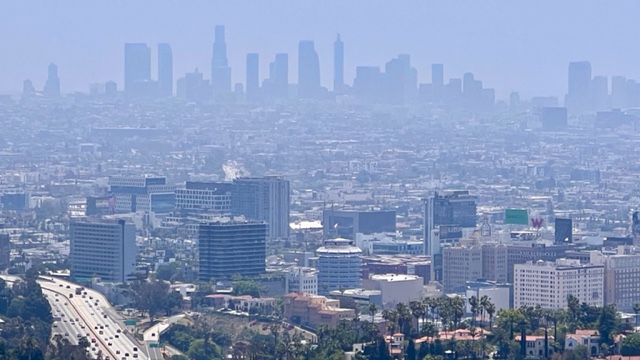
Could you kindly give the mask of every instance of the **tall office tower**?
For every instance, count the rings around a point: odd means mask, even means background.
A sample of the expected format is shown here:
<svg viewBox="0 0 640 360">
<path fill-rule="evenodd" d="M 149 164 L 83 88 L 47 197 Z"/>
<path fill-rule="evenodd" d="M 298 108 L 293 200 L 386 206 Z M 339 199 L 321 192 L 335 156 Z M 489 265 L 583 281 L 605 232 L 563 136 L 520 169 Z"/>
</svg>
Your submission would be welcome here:
<svg viewBox="0 0 640 360">
<path fill-rule="evenodd" d="M 95 276 L 100 277 L 103 282 L 112 282 L 123 283 L 130 280 L 135 270 L 137 252 L 135 226 L 122 220 L 112 221 L 91 219 L 84 221 L 73 221 L 70 225 L 70 249 L 71 277 L 77 281 L 88 280 Z"/>
<path fill-rule="evenodd" d="M 52 63 L 48 67 L 48 76 L 44 88 L 43 94 L 48 97 L 56 97 L 60 96 L 60 81 L 58 75 L 58 66 Z"/>
<path fill-rule="evenodd" d="M 140 91 L 140 85 L 149 82 L 151 79 L 151 55 L 150 48 L 145 43 L 127 43 L 125 46 L 125 79 L 124 90 L 129 96 Z"/>
<path fill-rule="evenodd" d="M 276 97 L 281 98 L 287 98 L 288 96 L 289 81 L 288 76 L 289 71 L 288 66 L 288 53 L 277 53 L 275 59 L 273 63 L 273 75 L 272 77 L 274 85 L 274 89 Z"/>
<path fill-rule="evenodd" d="M 321 88 L 320 81 L 320 68 L 318 55 L 314 48 L 314 41 L 300 41 L 298 49 L 298 98 L 315 98 L 319 96 Z"/>
<path fill-rule="evenodd" d="M 230 220 L 226 222 L 200 223 L 198 233 L 198 254 L 199 272 L 198 276 L 201 281 L 208 281 L 212 278 L 219 279 L 230 279 L 233 275 L 250 276 L 256 276 L 265 272 L 267 225 L 261 222 L 237 221 Z"/>
<path fill-rule="evenodd" d="M 423 199 L 424 223 L 424 238 L 425 254 L 428 255 L 439 253 L 439 245 L 431 241 L 433 231 L 437 229 L 439 225 L 447 225 L 456 226 L 464 228 L 474 228 L 477 224 L 477 197 L 469 195 L 469 191 L 453 191 L 441 195 L 436 191 L 433 196 Z"/>
<path fill-rule="evenodd" d="M 385 95 L 385 75 L 381 72 L 379 67 L 373 66 L 358 66 L 356 69 L 356 76 L 353 85 L 353 92 L 360 100 L 369 103 L 373 103 L 382 101 Z"/>
<path fill-rule="evenodd" d="M 621 109 L 627 107 L 627 91 L 626 78 L 622 76 L 613 76 L 611 82 L 611 107 L 615 109 Z"/>
<path fill-rule="evenodd" d="M 175 207 L 175 185 L 167 185 L 165 177 L 112 176 L 109 179 L 110 190 L 114 197 L 115 202 L 114 207 L 114 213 L 128 213 L 142 211 L 150 211 L 159 214 L 165 214 L 174 211 Z"/>
<path fill-rule="evenodd" d="M 259 97 L 260 88 L 259 87 L 259 54 L 255 53 L 251 53 L 246 55 L 246 96 L 248 101 L 256 101 Z"/>
<path fill-rule="evenodd" d="M 228 65 L 227 52 L 225 38 L 225 27 L 218 24 L 215 28 L 215 40 L 213 44 L 213 51 L 211 63 L 211 83 L 214 96 L 222 94 L 228 94 L 231 90 L 231 69 Z"/>
<path fill-rule="evenodd" d="M 0 269 L 4 269 L 8 268 L 11 264 L 10 263 L 10 255 L 11 249 L 10 234 L 0 234 Z"/>
<path fill-rule="evenodd" d="M 163 97 L 169 97 L 173 96 L 173 61 L 172 50 L 170 44 L 166 43 L 158 44 L 158 81 L 159 95 Z"/>
<path fill-rule="evenodd" d="M 439 103 L 441 102 L 443 97 L 444 77 L 444 68 L 443 64 L 432 64 L 431 74 L 432 76 L 431 85 L 431 89 L 432 93 L 431 97 L 434 102 Z"/>
<path fill-rule="evenodd" d="M 337 34 L 337 38 L 334 44 L 334 74 L 333 89 L 334 93 L 339 93 L 343 92 L 344 88 L 344 44 L 341 40 L 340 34 Z"/>
<path fill-rule="evenodd" d="M 559 245 L 566 244 L 572 244 L 572 219 L 560 218 L 556 218 L 555 220 L 554 243 Z"/>
<path fill-rule="evenodd" d="M 27 79 L 23 81 L 22 99 L 23 98 L 29 98 L 35 96 L 36 91 L 31 80 Z"/>
<path fill-rule="evenodd" d="M 247 219 L 266 222 L 268 227 L 268 235 L 270 239 L 286 239 L 289 235 L 290 184 L 289 181 L 277 176 L 264 176 L 266 177 L 246 178 L 238 178 L 233 181 L 233 185 L 231 203 L 231 210 L 233 215 L 244 215 Z"/>
<path fill-rule="evenodd" d="M 387 87 L 386 92 L 387 101 L 392 104 L 401 105 L 407 104 L 413 102 L 417 94 L 417 71 L 411 67 L 410 60 L 410 56 L 406 54 L 402 54 L 386 63 L 385 68 L 385 74 Z"/>
<path fill-rule="evenodd" d="M 605 76 L 595 76 L 592 80 L 590 86 L 590 101 L 592 108 L 597 111 L 604 111 L 610 109 L 609 102 L 609 97 L 608 78 Z"/>
<path fill-rule="evenodd" d="M 361 249 L 353 245 L 353 242 L 345 239 L 326 240 L 324 245 L 316 250 L 317 257 L 318 281 L 318 293 L 322 295 L 328 295 L 332 290 L 361 288 L 362 268 Z"/>
<path fill-rule="evenodd" d="M 591 110 L 593 106 L 590 106 L 590 87 L 592 79 L 590 62 L 586 61 L 579 62 L 570 62 L 568 69 L 568 91 L 565 97 L 565 105 L 568 109 L 570 113 L 578 113 Z"/>
</svg>

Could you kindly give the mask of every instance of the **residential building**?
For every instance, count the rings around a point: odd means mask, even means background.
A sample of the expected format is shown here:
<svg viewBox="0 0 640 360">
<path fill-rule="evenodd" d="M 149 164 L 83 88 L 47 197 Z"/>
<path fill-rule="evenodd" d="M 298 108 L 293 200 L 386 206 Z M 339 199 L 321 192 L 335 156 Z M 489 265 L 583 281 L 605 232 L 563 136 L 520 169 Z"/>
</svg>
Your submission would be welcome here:
<svg viewBox="0 0 640 360">
<path fill-rule="evenodd" d="M 98 277 L 104 282 L 111 282 L 124 283 L 130 279 L 135 270 L 137 252 L 135 226 L 122 220 L 113 221 L 109 220 L 88 219 L 80 221 L 73 221 L 70 225 L 70 251 L 71 277 L 76 281 L 80 282 L 87 281 L 94 277 Z"/>
<path fill-rule="evenodd" d="M 198 239 L 198 256 L 199 271 L 198 278 L 203 281 L 208 281 L 212 278 L 219 279 L 228 279 L 235 275 L 248 276 L 256 276 L 265 272 L 266 246 L 266 224 L 259 222 L 253 222 L 228 219 L 224 219 L 218 222 L 204 223 L 199 224 Z"/>
<path fill-rule="evenodd" d="M 547 261 L 554 261 L 557 259 L 565 257 L 567 251 L 573 250 L 576 246 L 572 245 L 560 245 L 548 246 L 544 243 L 530 242 L 523 244 L 515 244 L 507 245 L 507 283 L 514 283 L 514 266 L 517 264 L 523 264 L 529 261 L 536 261 L 540 260 Z"/>
<path fill-rule="evenodd" d="M 333 290 L 356 288 L 361 288 L 362 264 L 361 256 L 362 252 L 358 247 L 354 246 L 352 241 L 338 238 L 336 239 L 325 241 L 324 245 L 316 250 L 317 257 L 318 281 L 318 294 L 327 295 Z"/>
<path fill-rule="evenodd" d="M 589 352 L 592 356 L 596 356 L 599 354 L 600 346 L 600 336 L 597 330 L 582 329 L 578 329 L 573 333 L 566 334 L 565 339 L 565 350 L 572 350 L 579 346 L 584 346 L 588 348 Z"/>
<path fill-rule="evenodd" d="M 516 264 L 514 268 L 514 307 L 518 308 L 522 306 L 534 306 L 538 305 L 546 309 L 555 309 L 566 308 L 568 295 L 572 295 L 578 299 L 580 303 L 585 303 L 592 306 L 604 306 L 604 265 L 581 265 L 579 260 L 567 259 L 557 259 L 555 263 L 542 261 L 530 262 L 523 264 Z"/>
<path fill-rule="evenodd" d="M 465 287 L 467 281 L 474 281 L 482 278 L 483 265 L 482 254 L 483 252 L 482 247 L 473 245 L 474 246 L 461 246 L 447 247 L 443 249 L 443 260 L 442 264 L 443 268 L 443 284 L 445 292 L 449 292 L 464 291 Z"/>
<path fill-rule="evenodd" d="M 550 335 L 545 336 L 543 335 L 526 335 L 525 340 L 525 347 L 527 356 L 533 358 L 538 358 L 543 359 L 548 358 L 552 355 L 553 351 L 553 345 L 554 337 Z M 521 341 L 521 335 L 517 335 L 514 340 L 520 343 Z M 545 357 L 545 349 L 548 355 Z"/>
<path fill-rule="evenodd" d="M 237 178 L 233 182 L 231 208 L 232 214 L 245 216 L 248 220 L 262 221 L 266 223 L 268 227 L 268 237 L 274 239 L 285 239 L 289 237 L 290 185 L 289 181 L 277 176 L 264 176 L 266 177 Z"/>
</svg>

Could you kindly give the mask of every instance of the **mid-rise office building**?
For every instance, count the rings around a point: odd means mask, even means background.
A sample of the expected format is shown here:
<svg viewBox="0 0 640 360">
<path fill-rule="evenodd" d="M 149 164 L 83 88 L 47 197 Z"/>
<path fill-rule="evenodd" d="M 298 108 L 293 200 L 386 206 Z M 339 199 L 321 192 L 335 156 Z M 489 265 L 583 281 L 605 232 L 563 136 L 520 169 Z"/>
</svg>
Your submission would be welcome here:
<svg viewBox="0 0 640 360">
<path fill-rule="evenodd" d="M 316 250 L 317 255 L 318 282 L 318 290 L 319 294 L 327 295 L 333 290 L 357 288 L 361 287 L 362 266 L 361 251 L 358 247 L 354 246 L 352 241 L 345 239 L 334 239 L 326 241 L 324 245 Z"/>
<path fill-rule="evenodd" d="M 482 245 L 482 278 L 486 280 L 493 281 L 500 283 L 506 283 L 508 280 L 508 253 L 507 246 L 503 244 L 494 244 L 488 243 Z"/>
<path fill-rule="evenodd" d="M 441 225 L 446 225 L 472 228 L 477 226 L 477 197 L 470 195 L 468 191 L 455 191 L 442 194 L 436 193 L 432 196 L 423 200 L 423 214 L 424 228 L 425 254 L 430 255 L 438 252 L 438 248 L 439 244 L 432 244 L 432 239 L 433 231 Z"/>
<path fill-rule="evenodd" d="M 393 308 L 399 303 L 408 304 L 413 301 L 421 300 L 423 296 L 424 279 L 416 275 L 392 274 L 374 274 L 367 279 L 363 280 L 363 288 L 367 290 L 379 290 L 381 293 L 381 299 L 382 305 L 388 308 Z"/>
<path fill-rule="evenodd" d="M 337 237 L 354 240 L 359 233 L 367 235 L 377 233 L 383 233 L 387 232 L 396 233 L 396 211 L 369 211 L 347 210 L 324 209 L 322 222 L 323 228 L 323 235 L 325 239 Z"/>
<path fill-rule="evenodd" d="M 522 306 L 534 306 L 539 305 L 545 309 L 557 309 L 566 308 L 569 295 L 573 295 L 581 303 L 585 303 L 592 306 L 604 306 L 604 265 L 581 265 L 579 260 L 567 259 L 558 259 L 554 262 L 538 261 L 514 265 L 514 307 L 518 308 Z"/>
<path fill-rule="evenodd" d="M 109 180 L 110 191 L 115 200 L 114 209 L 115 213 L 126 213 L 142 211 L 149 211 L 161 214 L 172 212 L 175 208 L 175 186 L 167 184 L 165 177 L 141 177 L 111 176 Z"/>
<path fill-rule="evenodd" d="M 289 181 L 277 176 L 264 176 L 266 177 L 244 178 L 237 178 L 233 182 L 231 209 L 233 215 L 240 215 L 245 216 L 249 220 L 262 221 L 266 223 L 268 227 L 268 237 L 273 239 L 278 238 L 287 238 L 289 234 L 290 188 Z"/>
<path fill-rule="evenodd" d="M 295 293 L 317 295 L 318 293 L 318 272 L 315 268 L 294 266 L 288 269 L 286 273 L 286 286 L 285 293 Z"/>
<path fill-rule="evenodd" d="M 122 283 L 130 280 L 135 270 L 137 252 L 135 226 L 122 220 L 115 221 L 90 219 L 85 221 L 75 221 L 70 224 L 70 249 L 71 277 L 76 281 L 85 281 L 97 276 L 104 282 L 113 282 Z"/>
<path fill-rule="evenodd" d="M 442 279 L 445 292 L 455 292 L 464 291 L 467 281 L 475 281 L 482 278 L 483 265 L 483 261 L 482 257 L 483 251 L 482 247 L 478 246 L 456 246 L 452 247 L 444 247 L 442 254 L 442 262 L 443 272 Z"/>
<path fill-rule="evenodd" d="M 232 183 L 206 182 L 199 182 L 187 181 L 184 189 L 175 189 L 175 206 L 177 210 L 198 211 L 210 211 L 224 213 L 230 213 L 231 209 L 231 201 Z"/>
<path fill-rule="evenodd" d="M 219 279 L 230 279 L 233 275 L 250 276 L 256 276 L 265 272 L 267 225 L 261 222 L 228 220 L 223 222 L 203 223 L 199 225 L 198 238 L 198 246 L 199 280 L 208 281 L 212 278 Z"/>
<path fill-rule="evenodd" d="M 558 218 L 555 219 L 554 242 L 556 244 L 571 244 L 573 241 L 572 232 L 573 230 L 572 219 Z"/>
</svg>

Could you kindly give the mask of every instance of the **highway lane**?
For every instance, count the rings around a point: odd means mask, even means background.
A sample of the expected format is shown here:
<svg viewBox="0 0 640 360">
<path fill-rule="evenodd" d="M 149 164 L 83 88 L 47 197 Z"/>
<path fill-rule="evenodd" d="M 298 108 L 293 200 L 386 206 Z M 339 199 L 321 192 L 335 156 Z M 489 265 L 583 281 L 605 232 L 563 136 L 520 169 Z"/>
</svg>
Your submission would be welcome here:
<svg viewBox="0 0 640 360">
<path fill-rule="evenodd" d="M 172 324 L 177 322 L 186 316 L 184 314 L 180 314 L 171 317 L 162 321 L 151 327 L 144 332 L 143 336 L 147 350 L 150 360 L 163 360 L 164 358 L 162 354 L 161 348 L 155 347 L 150 347 L 154 344 L 158 344 L 160 335 L 169 328 Z"/>
<path fill-rule="evenodd" d="M 125 330 L 120 323 L 122 319 L 107 301 L 103 295 L 91 289 L 84 289 L 82 292 L 84 296 L 75 294 L 75 290 L 78 285 L 62 280 L 50 277 L 51 281 L 43 281 L 41 286 L 51 289 L 63 289 L 74 294 L 72 298 L 68 299 L 70 304 L 80 313 L 92 335 L 92 339 L 96 339 L 96 343 L 102 344 L 106 347 L 108 352 L 104 353 L 111 355 L 111 359 L 125 360 L 134 359 L 147 360 L 148 358 L 144 350 L 145 346 L 140 346 L 137 341 L 129 335 L 125 334 Z"/>
</svg>

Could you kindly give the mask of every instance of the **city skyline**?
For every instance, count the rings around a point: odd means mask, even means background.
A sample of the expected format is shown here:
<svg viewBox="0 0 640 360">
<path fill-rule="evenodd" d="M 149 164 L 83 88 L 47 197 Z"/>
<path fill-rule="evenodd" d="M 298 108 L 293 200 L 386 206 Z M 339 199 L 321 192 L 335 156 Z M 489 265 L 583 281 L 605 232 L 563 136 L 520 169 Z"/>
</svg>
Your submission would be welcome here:
<svg viewBox="0 0 640 360">
<path fill-rule="evenodd" d="M 31 79 L 36 89 L 41 89 L 46 79 L 46 65 L 52 62 L 59 66 L 62 92 L 87 91 L 89 84 L 114 80 L 122 87 L 123 64 L 118 60 L 124 42 L 169 43 L 173 50 L 176 76 L 197 68 L 204 69 L 205 78 L 209 78 L 208 68 L 216 23 L 225 25 L 229 66 L 233 69 L 232 84 L 243 83 L 246 53 L 259 53 L 262 59 L 273 59 L 276 53 L 288 53 L 291 57 L 289 65 L 290 82 L 297 82 L 297 59 L 294 55 L 299 41 L 305 39 L 313 40 L 319 57 L 322 86 L 332 88 L 333 78 L 333 44 L 337 33 L 341 34 L 345 49 L 345 81 L 348 85 L 355 76 L 355 68 L 359 65 L 383 66 L 390 58 L 402 53 L 409 53 L 417 70 L 419 83 L 428 83 L 431 75 L 429 69 L 432 63 L 445 63 L 445 79 L 469 72 L 484 80 L 489 87 L 496 89 L 498 99 L 506 99 L 511 91 L 519 91 L 524 98 L 539 95 L 563 96 L 566 92 L 566 64 L 573 61 L 591 60 L 594 75 L 640 77 L 633 60 L 637 56 L 628 44 L 633 28 L 631 2 L 623 2 L 601 9 L 589 2 L 582 2 L 578 12 L 574 2 L 553 5 L 549 2 L 519 5 L 490 3 L 480 6 L 471 4 L 455 13 L 452 5 L 407 3 L 393 8 L 373 2 L 368 10 L 335 3 L 315 5 L 302 14 L 300 5 L 291 4 L 288 9 L 267 19 L 262 16 L 263 5 L 238 15 L 234 5 L 220 6 L 215 17 L 210 18 L 185 9 L 173 9 L 170 5 L 148 10 L 143 2 L 135 5 L 116 6 L 112 9 L 80 6 L 77 11 L 88 15 L 86 20 L 75 19 L 76 25 L 87 27 L 87 34 L 102 40 L 98 45 L 61 29 L 57 22 L 41 18 L 44 13 L 53 18 L 66 18 L 69 5 L 42 6 L 50 10 L 33 14 L 43 30 L 36 34 L 11 20 L 2 25 L 23 33 L 25 40 L 44 45 L 26 49 L 11 41 L 0 42 L 0 53 L 16 55 L 0 60 L 1 69 L 12 68 L 11 72 L 0 71 L 0 93 L 18 93 L 24 79 Z M 375 23 L 383 16 L 391 18 L 408 9 L 416 9 L 402 24 L 377 28 Z M 599 17 L 615 13 L 617 20 L 610 28 L 592 26 Z M 114 33 L 106 34 L 99 23 L 121 17 L 122 21 Z M 141 27 L 124 10 L 139 10 L 145 8 L 145 26 Z M 162 27 L 159 20 L 182 21 L 188 14 L 191 18 L 184 28 Z M 358 23 L 346 21 L 358 11 L 372 15 L 369 20 Z M 261 61 L 259 70 L 261 82 L 268 76 L 268 61 Z M 5 6 L 18 15 L 28 10 L 18 3 Z M 94 19 L 93 12 L 103 14 L 105 19 Z M 549 26 L 538 27 L 535 19 L 541 20 Z M 419 23 L 419 16 L 427 17 L 430 21 Z M 314 19 L 314 12 L 324 21 L 318 26 L 321 19 Z M 155 61 L 151 73 L 157 74 Z M 153 47 L 152 59 L 158 55 Z"/>
</svg>

